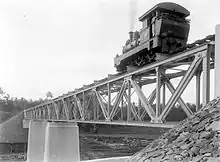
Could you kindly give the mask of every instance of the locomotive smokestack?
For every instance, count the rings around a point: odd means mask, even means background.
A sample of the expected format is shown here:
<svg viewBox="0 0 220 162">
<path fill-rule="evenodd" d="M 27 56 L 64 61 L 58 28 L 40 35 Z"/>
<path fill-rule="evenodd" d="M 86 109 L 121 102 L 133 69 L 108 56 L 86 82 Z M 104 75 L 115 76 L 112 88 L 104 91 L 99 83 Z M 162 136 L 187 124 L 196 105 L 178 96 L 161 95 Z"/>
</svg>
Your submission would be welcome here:
<svg viewBox="0 0 220 162">
<path fill-rule="evenodd" d="M 131 30 L 129 33 L 129 38 L 132 43 L 133 40 L 133 32 Z"/>
</svg>

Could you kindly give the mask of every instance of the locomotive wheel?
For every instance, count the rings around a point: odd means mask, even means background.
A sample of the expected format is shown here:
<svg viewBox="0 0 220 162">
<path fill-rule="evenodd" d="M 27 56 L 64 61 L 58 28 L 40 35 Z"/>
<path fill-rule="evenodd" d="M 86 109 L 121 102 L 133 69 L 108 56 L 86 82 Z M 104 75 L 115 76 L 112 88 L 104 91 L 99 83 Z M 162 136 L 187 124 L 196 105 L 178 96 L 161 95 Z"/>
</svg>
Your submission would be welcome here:
<svg viewBox="0 0 220 162">
<path fill-rule="evenodd" d="M 135 66 L 136 64 L 139 68 L 144 62 L 144 56 L 142 55 L 138 57 L 135 59 Z"/>
</svg>

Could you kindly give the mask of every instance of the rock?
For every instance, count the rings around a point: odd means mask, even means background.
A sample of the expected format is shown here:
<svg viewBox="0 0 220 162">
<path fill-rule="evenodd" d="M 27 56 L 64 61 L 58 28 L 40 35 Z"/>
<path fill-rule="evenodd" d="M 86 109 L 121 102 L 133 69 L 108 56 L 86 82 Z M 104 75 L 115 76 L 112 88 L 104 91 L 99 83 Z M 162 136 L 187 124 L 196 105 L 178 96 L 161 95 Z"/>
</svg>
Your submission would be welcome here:
<svg viewBox="0 0 220 162">
<path fill-rule="evenodd" d="M 208 127 L 211 129 L 215 131 L 220 131 L 220 121 L 215 121 Z"/>
<path fill-rule="evenodd" d="M 189 150 L 189 155 L 193 157 L 193 156 L 197 156 L 198 155 L 200 150 L 199 147 L 195 146 L 193 147 Z"/>
<path fill-rule="evenodd" d="M 209 158 L 207 162 L 220 162 L 220 158 L 216 158 L 210 157 L 212 158 Z"/>
<path fill-rule="evenodd" d="M 216 98 L 190 117 L 182 121 L 175 127 L 164 134 L 147 146 L 147 147 L 136 154 L 127 161 L 131 162 L 173 162 L 178 161 L 187 162 L 191 161 L 192 162 L 220 162 L 220 98 Z"/>
</svg>

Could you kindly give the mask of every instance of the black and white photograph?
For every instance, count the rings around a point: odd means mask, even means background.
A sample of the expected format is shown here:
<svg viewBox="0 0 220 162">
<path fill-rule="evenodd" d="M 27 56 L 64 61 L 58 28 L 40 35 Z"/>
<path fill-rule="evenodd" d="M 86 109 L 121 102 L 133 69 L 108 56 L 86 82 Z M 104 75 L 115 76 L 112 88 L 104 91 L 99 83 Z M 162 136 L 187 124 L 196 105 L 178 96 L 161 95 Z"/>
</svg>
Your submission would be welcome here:
<svg viewBox="0 0 220 162">
<path fill-rule="evenodd" d="M 0 162 L 220 162 L 220 0 L 214 0 L 61 0 L 0 0 L 0 116 Z"/>
</svg>

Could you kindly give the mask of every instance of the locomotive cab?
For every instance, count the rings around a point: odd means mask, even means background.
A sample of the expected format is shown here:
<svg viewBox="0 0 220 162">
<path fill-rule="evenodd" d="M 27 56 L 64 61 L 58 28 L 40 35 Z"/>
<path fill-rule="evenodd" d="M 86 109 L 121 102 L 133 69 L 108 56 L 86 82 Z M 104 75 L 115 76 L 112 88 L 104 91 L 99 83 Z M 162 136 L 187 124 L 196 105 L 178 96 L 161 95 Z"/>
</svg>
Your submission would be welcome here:
<svg viewBox="0 0 220 162">
<path fill-rule="evenodd" d="M 159 52 L 164 53 L 170 53 L 174 52 L 177 48 L 183 48 L 185 45 L 187 41 L 189 30 L 189 21 L 185 19 L 190 13 L 188 10 L 181 6 L 177 4 L 169 2 L 163 2 L 165 3 L 160 3 L 144 14 L 138 19 L 142 22 L 142 28 L 140 31 L 140 44 L 147 42 L 146 46 L 149 51 Z"/>
<path fill-rule="evenodd" d="M 124 47 L 123 46 L 122 55 L 118 56 L 114 59 L 115 66 L 119 72 L 123 72 L 127 71 L 127 66 L 134 67 L 141 67 L 150 63 L 156 61 L 156 53 L 172 54 L 182 50 L 185 48 L 187 42 L 190 26 L 189 21 L 185 18 L 190 15 L 189 11 L 183 7 L 175 3 L 168 2 L 164 2 L 158 4 L 152 8 L 140 17 L 139 20 L 142 24 L 142 27 L 138 33 L 138 31 L 134 32 L 129 32 L 129 40 L 127 40 Z"/>
</svg>

